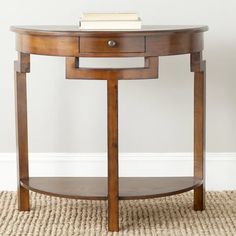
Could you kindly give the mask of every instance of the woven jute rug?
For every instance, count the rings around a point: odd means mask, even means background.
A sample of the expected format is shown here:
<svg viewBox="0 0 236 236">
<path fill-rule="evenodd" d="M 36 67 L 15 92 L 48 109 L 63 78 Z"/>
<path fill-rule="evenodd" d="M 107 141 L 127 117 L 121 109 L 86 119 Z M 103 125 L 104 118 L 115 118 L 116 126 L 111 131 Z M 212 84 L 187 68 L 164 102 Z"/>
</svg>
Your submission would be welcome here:
<svg viewBox="0 0 236 236">
<path fill-rule="evenodd" d="M 44 236 L 76 236 L 84 235 L 88 236 L 119 235 L 133 235 L 137 236 L 154 235 L 167 236 L 165 235 L 190 236 L 201 235 L 224 236 L 229 235 L 236 236 L 236 191 L 227 191 L 223 192 L 207 192 L 206 210 L 202 212 L 196 212 L 192 210 L 192 203 L 193 193 L 189 192 L 182 194 L 163 198 L 144 200 L 120 201 L 120 233 L 111 233 L 107 232 L 107 201 L 96 201 L 80 200 L 56 198 L 34 193 L 31 193 L 31 212 L 19 212 L 17 208 L 16 193 L 12 192 L 0 192 L 0 236 L 7 236 L 9 235 L 14 236 L 22 235 L 33 236 L 37 235 Z"/>
</svg>

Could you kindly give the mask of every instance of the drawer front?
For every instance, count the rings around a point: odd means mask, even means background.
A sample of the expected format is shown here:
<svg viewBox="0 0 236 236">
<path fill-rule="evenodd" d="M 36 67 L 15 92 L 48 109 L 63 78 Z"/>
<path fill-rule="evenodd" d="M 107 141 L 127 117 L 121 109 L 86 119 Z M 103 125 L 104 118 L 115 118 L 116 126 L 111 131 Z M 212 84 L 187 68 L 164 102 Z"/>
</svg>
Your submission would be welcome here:
<svg viewBox="0 0 236 236">
<path fill-rule="evenodd" d="M 138 37 L 110 37 L 112 38 L 106 37 L 98 37 L 100 38 L 92 37 L 80 37 L 80 53 L 117 53 L 121 52 L 124 53 L 124 52 L 128 53 L 145 52 L 145 37 L 140 36 Z"/>
</svg>

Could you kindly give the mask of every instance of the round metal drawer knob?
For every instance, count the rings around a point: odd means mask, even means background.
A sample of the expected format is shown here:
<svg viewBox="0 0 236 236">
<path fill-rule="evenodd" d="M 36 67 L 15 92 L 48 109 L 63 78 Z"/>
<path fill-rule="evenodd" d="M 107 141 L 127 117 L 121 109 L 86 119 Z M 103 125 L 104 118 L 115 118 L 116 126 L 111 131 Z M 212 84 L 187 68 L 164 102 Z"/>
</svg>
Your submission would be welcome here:
<svg viewBox="0 0 236 236">
<path fill-rule="evenodd" d="M 109 47 L 115 47 L 117 44 L 117 42 L 113 40 L 109 40 L 107 43 Z"/>
</svg>

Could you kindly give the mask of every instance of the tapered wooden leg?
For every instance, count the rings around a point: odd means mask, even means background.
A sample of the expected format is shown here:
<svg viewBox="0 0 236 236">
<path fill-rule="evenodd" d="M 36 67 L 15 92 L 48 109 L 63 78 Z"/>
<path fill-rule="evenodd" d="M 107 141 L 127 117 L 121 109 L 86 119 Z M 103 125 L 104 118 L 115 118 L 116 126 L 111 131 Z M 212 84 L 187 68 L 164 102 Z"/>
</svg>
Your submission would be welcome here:
<svg viewBox="0 0 236 236">
<path fill-rule="evenodd" d="M 194 73 L 194 176 L 203 180 L 202 185 L 194 189 L 194 210 L 205 210 L 205 61 L 202 60 L 202 52 L 196 53 L 191 53 L 191 69 Z"/>
<path fill-rule="evenodd" d="M 27 211 L 30 209 L 29 198 L 29 191 L 24 188 L 20 185 L 20 179 L 24 179 L 29 177 L 28 172 L 28 146 L 27 123 L 27 101 L 26 78 L 26 73 L 29 72 L 30 62 L 30 55 L 28 54 L 19 53 L 18 61 L 15 61 L 15 88 L 16 110 L 16 133 L 17 155 L 17 184 L 18 206 L 19 211 Z"/>
<path fill-rule="evenodd" d="M 108 98 L 107 96 L 108 104 L 108 231 L 119 231 L 119 198 L 118 200 L 119 192 L 118 166 L 118 80 L 107 80 L 107 90 Z"/>
</svg>

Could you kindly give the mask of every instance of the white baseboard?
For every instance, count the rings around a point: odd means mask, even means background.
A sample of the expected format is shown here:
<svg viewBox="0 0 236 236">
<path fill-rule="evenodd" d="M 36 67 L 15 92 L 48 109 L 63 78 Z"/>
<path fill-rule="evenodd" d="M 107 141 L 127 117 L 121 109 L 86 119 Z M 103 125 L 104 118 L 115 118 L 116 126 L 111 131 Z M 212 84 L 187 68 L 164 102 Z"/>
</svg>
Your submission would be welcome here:
<svg viewBox="0 0 236 236">
<path fill-rule="evenodd" d="M 107 176 L 106 153 L 32 153 L 29 155 L 30 165 L 30 176 Z M 121 153 L 120 155 L 119 164 L 120 176 L 188 176 L 193 174 L 193 153 Z M 206 186 L 207 190 L 236 190 L 236 153 L 207 153 L 206 164 Z M 16 157 L 15 153 L 0 153 L 0 190 L 16 190 Z"/>
</svg>

